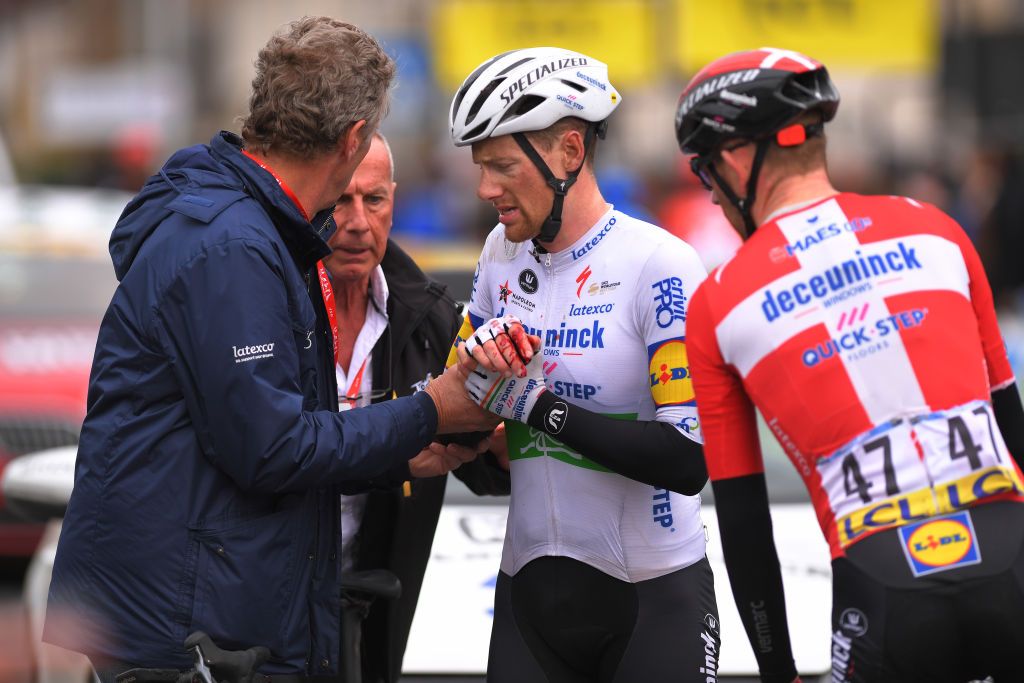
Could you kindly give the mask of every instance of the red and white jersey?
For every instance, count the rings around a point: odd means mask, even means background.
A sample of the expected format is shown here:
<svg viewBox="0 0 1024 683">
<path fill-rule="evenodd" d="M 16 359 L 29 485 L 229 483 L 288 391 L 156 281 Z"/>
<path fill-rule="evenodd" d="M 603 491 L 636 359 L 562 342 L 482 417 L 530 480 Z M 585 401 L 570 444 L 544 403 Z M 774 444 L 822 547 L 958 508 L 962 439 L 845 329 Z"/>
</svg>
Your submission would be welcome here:
<svg viewBox="0 0 1024 683">
<path fill-rule="evenodd" d="M 940 210 L 907 198 L 840 194 L 780 215 L 759 228 L 732 259 L 715 270 L 695 293 L 690 306 L 687 340 L 709 473 L 713 481 L 763 472 L 754 407 L 760 412 L 805 481 L 833 556 L 871 533 L 990 500 L 1024 499 L 1021 475 L 996 428 L 989 393 L 1014 381 L 995 315 L 990 288 L 978 255 L 961 228 Z"/>
</svg>

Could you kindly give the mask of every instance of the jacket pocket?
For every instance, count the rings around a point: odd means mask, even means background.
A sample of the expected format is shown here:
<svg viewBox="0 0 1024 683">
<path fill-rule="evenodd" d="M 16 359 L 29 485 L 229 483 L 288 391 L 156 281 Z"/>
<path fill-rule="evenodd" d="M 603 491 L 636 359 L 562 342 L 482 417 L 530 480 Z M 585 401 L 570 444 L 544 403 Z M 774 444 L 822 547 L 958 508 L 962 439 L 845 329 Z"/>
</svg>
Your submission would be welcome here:
<svg viewBox="0 0 1024 683">
<path fill-rule="evenodd" d="M 241 649 L 263 644 L 270 649 L 274 660 L 303 663 L 306 655 L 308 633 L 306 595 L 300 588 L 308 579 L 304 564 L 298 562 L 306 536 L 298 527 L 299 516 L 292 510 L 285 510 L 254 519 L 222 526 L 191 529 L 196 548 L 195 583 L 190 631 L 203 630 L 223 649 Z"/>
</svg>

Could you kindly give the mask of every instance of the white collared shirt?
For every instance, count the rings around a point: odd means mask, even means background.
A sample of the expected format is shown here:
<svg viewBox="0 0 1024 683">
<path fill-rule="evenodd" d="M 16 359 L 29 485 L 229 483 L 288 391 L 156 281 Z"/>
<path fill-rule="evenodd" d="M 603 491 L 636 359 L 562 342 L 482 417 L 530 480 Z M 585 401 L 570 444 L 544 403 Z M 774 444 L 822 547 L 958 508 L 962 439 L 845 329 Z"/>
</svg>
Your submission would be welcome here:
<svg viewBox="0 0 1024 683">
<path fill-rule="evenodd" d="M 349 367 L 343 369 L 340 364 L 335 365 L 339 397 L 339 409 L 343 411 L 369 405 L 373 388 L 372 351 L 388 324 L 387 308 L 388 288 L 382 269 L 379 264 L 371 274 L 365 321 L 356 339 Z M 363 518 L 367 494 L 341 495 L 342 555 L 342 568 L 346 571 L 352 569 L 354 560 L 353 553 L 355 540 Z M 361 381 L 356 381 L 361 369 L 362 373 Z M 355 397 L 352 401 L 345 397 Z"/>
</svg>

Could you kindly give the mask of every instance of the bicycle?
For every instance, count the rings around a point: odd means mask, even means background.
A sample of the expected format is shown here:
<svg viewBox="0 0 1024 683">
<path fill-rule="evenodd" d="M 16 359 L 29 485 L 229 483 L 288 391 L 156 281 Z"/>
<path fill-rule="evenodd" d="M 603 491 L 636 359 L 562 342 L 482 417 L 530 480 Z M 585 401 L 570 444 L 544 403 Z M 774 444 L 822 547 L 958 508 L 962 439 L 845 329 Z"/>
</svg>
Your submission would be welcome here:
<svg viewBox="0 0 1024 683">
<path fill-rule="evenodd" d="M 193 668 L 188 670 L 134 668 L 118 674 L 115 679 L 117 683 L 260 683 L 265 677 L 257 673 L 257 668 L 269 659 L 270 653 L 268 648 L 261 646 L 235 651 L 226 651 L 217 646 L 206 633 L 198 631 L 189 635 L 184 642 L 186 650 L 190 650 L 195 658 Z"/>
<path fill-rule="evenodd" d="M 190 670 L 139 668 L 131 669 L 116 675 L 116 683 L 271 683 L 289 683 L 306 679 L 300 675 L 264 675 L 257 672 L 258 667 L 269 659 L 270 653 L 268 648 L 260 646 L 234 651 L 223 650 L 204 632 L 198 631 L 189 635 L 184 642 L 185 649 L 192 652 L 195 662 Z M 393 600 L 401 594 L 401 582 L 392 572 L 385 570 L 368 570 L 356 572 L 347 572 L 342 575 L 342 638 L 341 653 L 342 671 L 340 681 L 347 683 L 362 683 L 361 655 L 362 651 L 361 624 L 368 614 L 371 604 L 378 598 Z"/>
</svg>

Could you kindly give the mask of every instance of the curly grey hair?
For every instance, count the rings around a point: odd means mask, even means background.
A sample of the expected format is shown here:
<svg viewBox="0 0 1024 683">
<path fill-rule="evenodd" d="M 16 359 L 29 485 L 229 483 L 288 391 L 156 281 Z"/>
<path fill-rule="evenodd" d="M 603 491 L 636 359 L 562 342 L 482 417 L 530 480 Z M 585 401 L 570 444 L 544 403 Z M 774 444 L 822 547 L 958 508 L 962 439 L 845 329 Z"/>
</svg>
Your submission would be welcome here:
<svg viewBox="0 0 1024 683">
<path fill-rule="evenodd" d="M 288 25 L 286 29 L 274 35 L 259 52 L 249 105 L 249 113 L 242 122 L 242 135 L 248 148 L 260 153 L 271 151 L 297 157 L 316 157 L 333 150 L 349 126 L 361 120 L 366 120 L 364 139 L 375 130 L 388 111 L 389 91 L 396 69 L 394 62 L 373 37 L 354 25 L 326 17 L 306 17 Z"/>
</svg>

